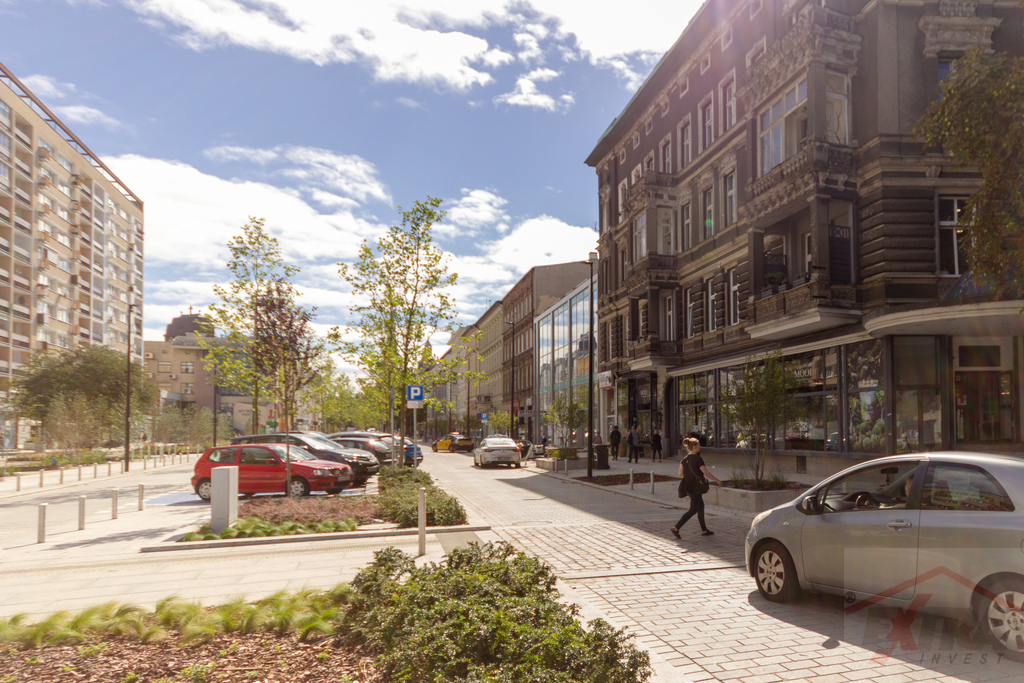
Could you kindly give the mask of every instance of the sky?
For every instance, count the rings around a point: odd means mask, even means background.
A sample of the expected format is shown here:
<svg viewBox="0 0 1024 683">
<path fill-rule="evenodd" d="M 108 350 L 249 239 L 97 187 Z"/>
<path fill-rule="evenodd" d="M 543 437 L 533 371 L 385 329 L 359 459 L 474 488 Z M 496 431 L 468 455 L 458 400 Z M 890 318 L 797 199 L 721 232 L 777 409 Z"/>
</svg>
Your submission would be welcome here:
<svg viewBox="0 0 1024 683">
<path fill-rule="evenodd" d="M 596 248 L 597 182 L 584 159 L 700 5 L 697 0 L 650 0 L 640 13 L 618 3 L 574 0 L 394 2 L 383 0 L 0 0 L 0 60 L 107 164 L 145 204 L 144 338 L 158 341 L 172 317 L 213 303 L 213 285 L 229 281 L 227 243 L 252 216 L 265 218 L 268 231 L 280 241 L 287 261 L 302 268 L 295 280 L 305 305 L 316 307 L 318 329 L 349 323 L 351 300 L 336 264 L 353 261 L 363 240 L 374 240 L 400 221 L 399 210 L 433 195 L 448 213 L 433 235 L 459 281 L 452 292 L 461 325 L 473 322 L 532 266 L 584 259 Z"/>
</svg>

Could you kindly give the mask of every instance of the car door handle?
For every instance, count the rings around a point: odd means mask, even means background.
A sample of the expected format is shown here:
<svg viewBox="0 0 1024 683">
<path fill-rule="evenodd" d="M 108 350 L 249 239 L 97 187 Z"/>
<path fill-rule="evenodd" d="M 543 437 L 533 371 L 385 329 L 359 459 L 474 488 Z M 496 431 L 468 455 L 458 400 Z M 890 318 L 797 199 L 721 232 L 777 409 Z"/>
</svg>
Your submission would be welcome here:
<svg viewBox="0 0 1024 683">
<path fill-rule="evenodd" d="M 894 520 L 887 524 L 888 528 L 897 531 L 904 529 L 909 528 L 913 526 L 911 522 L 904 520 Z"/>
</svg>

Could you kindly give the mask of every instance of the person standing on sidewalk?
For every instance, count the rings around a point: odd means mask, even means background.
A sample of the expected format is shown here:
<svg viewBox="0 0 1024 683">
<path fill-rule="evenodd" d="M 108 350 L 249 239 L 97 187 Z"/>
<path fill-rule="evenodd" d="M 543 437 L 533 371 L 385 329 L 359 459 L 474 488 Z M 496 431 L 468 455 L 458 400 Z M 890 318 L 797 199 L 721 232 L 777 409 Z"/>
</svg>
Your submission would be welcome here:
<svg viewBox="0 0 1024 683">
<path fill-rule="evenodd" d="M 621 433 L 616 425 L 613 426 L 609 436 L 610 443 L 609 443 L 612 456 L 614 460 L 619 460 L 619 449 L 622 437 Z"/>
<path fill-rule="evenodd" d="M 678 476 L 682 477 L 680 491 L 688 494 L 690 499 L 690 507 L 682 516 L 675 526 L 670 528 L 670 532 L 677 538 L 681 538 L 679 531 L 690 518 L 696 515 L 701 528 L 701 535 L 706 537 L 714 534 L 707 528 L 705 520 L 705 506 L 699 486 L 701 476 L 712 479 L 721 487 L 722 483 L 714 474 L 709 472 L 701 455 L 700 441 L 691 437 L 682 441 L 689 454 L 680 461 Z"/>
<path fill-rule="evenodd" d="M 640 450 L 640 435 L 635 425 L 630 427 L 627 437 L 627 445 L 629 449 L 627 462 L 632 462 L 635 460 L 639 464 Z"/>
<path fill-rule="evenodd" d="M 659 461 L 663 461 L 662 444 L 662 438 L 660 434 L 660 430 L 655 429 L 651 436 L 651 440 L 652 462 Z"/>
</svg>

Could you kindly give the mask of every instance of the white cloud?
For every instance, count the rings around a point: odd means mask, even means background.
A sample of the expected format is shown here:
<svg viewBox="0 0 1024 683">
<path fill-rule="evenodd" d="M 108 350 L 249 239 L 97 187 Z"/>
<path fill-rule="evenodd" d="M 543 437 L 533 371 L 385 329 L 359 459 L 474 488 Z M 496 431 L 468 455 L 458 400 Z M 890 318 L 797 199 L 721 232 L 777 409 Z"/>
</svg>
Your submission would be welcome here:
<svg viewBox="0 0 1024 683">
<path fill-rule="evenodd" d="M 69 83 L 61 83 L 55 78 L 50 76 L 34 74 L 20 79 L 23 84 L 34 94 L 41 99 L 45 101 L 52 100 L 59 100 L 76 93 L 76 89 L 74 85 Z"/>
<path fill-rule="evenodd" d="M 573 104 L 574 100 L 571 95 L 564 94 L 556 98 L 541 92 L 536 85 L 537 82 L 546 82 L 558 77 L 558 72 L 547 68 L 541 68 L 533 71 L 519 78 L 513 91 L 496 97 L 495 102 L 518 106 L 535 108 L 553 112 L 565 110 Z"/>
<path fill-rule="evenodd" d="M 105 114 L 96 108 L 83 105 L 70 105 L 66 106 L 53 107 L 52 110 L 66 123 L 88 126 L 97 125 L 110 129 L 117 129 L 125 127 L 123 123 Z"/>
<path fill-rule="evenodd" d="M 405 97 L 401 97 L 396 100 L 400 105 L 412 109 L 422 109 L 423 107 L 419 102 L 411 98 Z"/>
<path fill-rule="evenodd" d="M 434 227 L 438 236 L 449 237 L 462 237 L 479 234 L 486 229 L 500 233 L 508 230 L 508 217 L 503 208 L 507 204 L 507 200 L 487 190 L 472 190 L 463 188 L 463 197 L 449 202 L 444 207 L 447 213 L 445 222 Z"/>
</svg>

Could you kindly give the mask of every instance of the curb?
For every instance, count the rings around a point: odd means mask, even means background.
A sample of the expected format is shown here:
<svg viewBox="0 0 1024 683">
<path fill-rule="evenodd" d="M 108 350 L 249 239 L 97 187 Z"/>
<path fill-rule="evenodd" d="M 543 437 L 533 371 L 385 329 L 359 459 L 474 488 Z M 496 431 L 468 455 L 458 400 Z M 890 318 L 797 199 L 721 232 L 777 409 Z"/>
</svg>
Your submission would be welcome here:
<svg viewBox="0 0 1024 683">
<path fill-rule="evenodd" d="M 419 530 L 414 528 L 373 531 L 340 532 L 319 534 L 303 534 L 254 538 L 226 539 L 215 541 L 174 542 L 167 545 L 142 547 L 139 552 L 146 553 L 217 549 L 291 543 L 404 536 L 418 536 Z M 462 525 L 464 526 L 428 527 L 426 533 L 434 534 L 486 531 L 492 530 L 490 525 L 480 525 L 476 526 Z"/>
<path fill-rule="evenodd" d="M 634 491 L 625 491 L 584 481 L 579 478 L 573 477 L 566 477 L 556 472 L 538 469 L 537 472 L 545 476 L 551 476 L 558 477 L 563 480 L 571 481 L 577 484 L 593 488 L 599 490 L 610 492 L 645 501 L 664 505 L 679 510 L 687 509 L 689 507 L 675 504 L 657 497 L 653 497 L 641 494 Z"/>
</svg>

